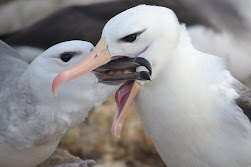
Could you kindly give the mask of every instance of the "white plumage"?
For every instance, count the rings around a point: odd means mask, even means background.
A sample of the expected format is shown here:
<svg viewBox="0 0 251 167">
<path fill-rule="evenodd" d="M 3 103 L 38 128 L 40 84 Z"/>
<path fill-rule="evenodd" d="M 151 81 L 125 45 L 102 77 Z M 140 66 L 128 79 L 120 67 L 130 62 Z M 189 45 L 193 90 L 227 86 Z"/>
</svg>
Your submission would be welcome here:
<svg viewBox="0 0 251 167">
<path fill-rule="evenodd" d="M 242 81 L 249 87 L 251 86 L 250 81 L 251 71 L 251 67 L 249 63 L 251 62 L 251 57 L 250 55 L 251 51 L 250 46 L 249 48 L 250 42 L 248 36 L 248 34 L 246 38 L 237 37 L 232 34 L 231 33 L 226 31 L 224 32 L 217 32 L 211 29 L 201 26 L 193 26 L 188 28 L 188 30 L 192 40 L 192 42 L 195 48 L 203 52 L 208 53 L 215 55 L 229 58 L 228 70 L 232 72 L 231 73 L 240 80 Z M 241 27 L 240 30 L 241 32 Z"/>
<path fill-rule="evenodd" d="M 125 11 L 111 19 L 103 29 L 102 38 L 107 40 L 107 45 L 111 58 L 118 56 L 127 56 L 131 57 L 138 56 L 147 59 L 152 65 L 153 72 L 151 77 L 152 81 L 136 81 L 142 86 L 135 100 L 136 109 L 139 114 L 143 125 L 145 129 L 149 134 L 158 152 L 168 167 L 251 167 L 251 128 L 249 119 L 243 112 L 241 108 L 236 104 L 236 101 L 242 102 L 245 97 L 245 104 L 239 103 L 241 107 L 250 103 L 250 96 L 247 92 L 250 90 L 244 86 L 230 74 L 226 68 L 227 64 L 227 58 L 223 58 L 203 53 L 195 49 L 192 45 L 187 31 L 184 25 L 180 25 L 174 13 L 169 8 L 141 5 Z M 133 34 L 138 34 L 134 41 L 129 41 L 120 40 Z M 243 95 L 244 91 L 249 97 Z"/>
<path fill-rule="evenodd" d="M 99 33 L 105 22 L 119 12 L 136 5 L 142 3 L 161 5 L 168 7 L 176 12 L 180 22 L 185 23 L 190 34 L 194 47 L 203 52 L 219 56 L 227 56 L 230 58 L 228 68 L 235 77 L 249 87 L 251 87 L 251 51 L 250 47 L 251 40 L 250 36 L 251 22 L 250 16 L 248 15 L 251 4 L 249 0 L 242 0 L 241 2 L 233 0 L 177 0 L 138 0 L 131 2 L 111 2 L 103 5 L 77 6 L 63 9 L 28 27 L 24 27 L 14 32 L 0 35 L 0 38 L 13 46 L 24 58 L 30 62 L 40 53 L 52 45 L 61 41 L 65 41 L 77 38 L 95 43 L 97 42 Z M 18 10 L 11 10 L 13 6 L 9 4 L 4 6 L 8 7 L 0 10 L 4 14 L 0 14 L 2 18 L 1 22 L 1 26 L 7 26 L 9 31 L 9 25 L 14 19 L 8 17 L 17 16 L 8 12 L 22 13 L 22 10 L 30 11 L 24 15 L 29 18 L 27 19 L 24 17 L 22 21 L 16 21 L 22 25 L 27 21 L 31 21 L 30 16 L 34 16 L 34 10 L 41 15 L 41 11 L 47 11 L 42 8 L 48 9 L 48 4 L 52 7 L 59 3 L 54 1 L 50 3 L 33 1 L 35 2 L 28 5 L 21 4 L 24 2 L 18 2 L 13 9 L 19 6 Z M 110 10 L 111 6 L 115 6 L 116 10 Z M 82 33 L 90 29 L 94 29 L 88 33 Z M 22 9 L 22 7 L 29 8 L 29 10 Z M 35 9 L 38 5 L 39 10 Z M 94 15 L 91 13 L 95 10 Z M 30 40 L 22 40 L 26 38 Z M 52 26 L 51 22 L 55 23 Z M 105 13 L 106 17 L 102 14 Z M 38 39 L 38 34 L 40 34 Z"/>
<path fill-rule="evenodd" d="M 94 74 L 90 73 L 76 80 L 64 84 L 59 88 L 57 97 L 54 96 L 51 89 L 53 80 L 57 74 L 64 70 L 73 66 L 82 59 L 93 49 L 93 45 L 87 42 L 79 41 L 72 41 L 58 44 L 48 49 L 35 59 L 30 65 L 25 61 L 11 48 L 1 41 L 0 42 L 0 104 L 1 108 L 0 113 L 0 166 L 35 166 L 42 162 L 49 157 L 56 148 L 64 133 L 68 130 L 85 120 L 89 110 L 102 104 L 107 98 L 116 88 L 116 86 L 106 86 L 98 82 Z M 63 54 L 69 54 L 73 56 L 69 61 L 63 62 L 61 58 Z"/>
</svg>

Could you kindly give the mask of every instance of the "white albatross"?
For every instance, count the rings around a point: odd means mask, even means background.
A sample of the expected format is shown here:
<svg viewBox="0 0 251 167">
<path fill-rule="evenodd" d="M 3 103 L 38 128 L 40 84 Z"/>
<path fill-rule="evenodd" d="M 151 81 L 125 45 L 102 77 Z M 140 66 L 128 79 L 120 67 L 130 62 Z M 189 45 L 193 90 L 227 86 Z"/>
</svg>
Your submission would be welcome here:
<svg viewBox="0 0 251 167">
<path fill-rule="evenodd" d="M 107 61 L 122 57 L 142 57 L 149 61 L 152 67 L 151 81 L 135 81 L 121 87 L 116 93 L 116 101 L 118 105 L 118 109 L 114 121 L 113 132 L 115 136 L 119 136 L 124 118 L 130 104 L 135 96 L 135 106 L 144 127 L 150 136 L 158 152 L 168 167 L 251 167 L 251 125 L 247 116 L 250 111 L 251 91 L 234 78 L 226 68 L 227 64 L 227 59 L 203 53 L 195 49 L 191 43 L 190 38 L 184 25 L 180 25 L 174 12 L 167 8 L 155 6 L 140 5 L 125 11 L 112 18 L 105 26 L 102 33 L 101 41 L 107 44 L 100 48 L 99 44 L 95 47 L 101 50 L 95 49 L 88 55 L 96 59 L 102 57 L 106 60 L 100 61 L 100 65 Z M 89 61 L 91 59 L 84 59 L 75 70 L 79 70 L 76 76 L 84 74 L 90 70 L 85 70 L 93 63 Z M 74 79 L 73 75 L 71 78 L 67 78 L 63 81 Z M 99 67 L 98 62 L 94 66 Z"/>
<path fill-rule="evenodd" d="M 233 75 L 239 80 L 251 88 L 251 35 L 250 31 L 251 27 L 251 19 L 248 14 L 251 6 L 251 1 L 245 0 L 241 2 L 234 0 L 158 0 L 128 0 L 126 1 L 118 1 L 108 2 L 100 4 L 71 6 L 57 11 L 33 24 L 5 34 L 0 34 L 0 39 L 15 48 L 21 56 L 30 62 L 40 53 L 51 46 L 60 42 L 76 39 L 84 40 L 96 44 L 100 38 L 101 31 L 108 20 L 117 14 L 129 8 L 142 4 L 155 5 L 167 7 L 173 10 L 181 23 L 185 23 L 190 34 L 193 46 L 203 52 L 219 56 L 230 56 L 228 68 Z M 16 16 L 16 14 L 6 14 L 6 10 L 0 9 L 0 18 L 1 26 L 7 26 L 10 21 L 9 16 Z M 27 12 L 26 8 L 32 8 L 27 4 L 19 9 Z M 11 18 L 11 21 L 16 20 Z M 26 14 L 29 16 L 32 14 Z"/>
<path fill-rule="evenodd" d="M 0 40 L 0 104 L 1 108 L 0 113 L 0 166 L 17 167 L 32 167 L 38 165 L 49 157 L 54 151 L 65 132 L 85 120 L 89 110 L 102 104 L 118 87 L 117 85 L 111 85 L 100 83 L 98 78 L 91 72 L 86 75 L 64 85 L 58 90 L 58 95 L 56 98 L 51 91 L 51 87 L 54 79 L 57 74 L 75 65 L 89 54 L 93 47 L 92 43 L 81 41 L 71 41 L 58 44 L 53 46 L 44 52 L 33 61 L 30 65 L 19 56 L 13 49 Z M 110 76 L 103 74 L 108 81 Z M 79 164 L 91 162 L 92 161 L 84 161 Z M 117 79 L 113 75 L 112 80 Z M 117 75 L 118 78 L 123 75 Z"/>
</svg>

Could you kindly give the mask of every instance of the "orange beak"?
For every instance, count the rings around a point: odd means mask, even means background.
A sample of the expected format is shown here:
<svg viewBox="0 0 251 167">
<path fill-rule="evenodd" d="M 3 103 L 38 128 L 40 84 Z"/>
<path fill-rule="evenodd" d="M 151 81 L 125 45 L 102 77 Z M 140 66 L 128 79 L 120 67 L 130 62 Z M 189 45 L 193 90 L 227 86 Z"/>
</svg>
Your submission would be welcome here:
<svg viewBox="0 0 251 167">
<path fill-rule="evenodd" d="M 96 46 L 90 53 L 87 57 L 78 64 L 73 67 L 58 74 L 55 78 L 52 85 L 52 90 L 54 95 L 57 96 L 57 89 L 61 83 L 72 80 L 89 72 L 106 63 L 110 61 L 110 56 L 107 47 L 107 43 L 105 39 L 101 39 Z"/>
</svg>

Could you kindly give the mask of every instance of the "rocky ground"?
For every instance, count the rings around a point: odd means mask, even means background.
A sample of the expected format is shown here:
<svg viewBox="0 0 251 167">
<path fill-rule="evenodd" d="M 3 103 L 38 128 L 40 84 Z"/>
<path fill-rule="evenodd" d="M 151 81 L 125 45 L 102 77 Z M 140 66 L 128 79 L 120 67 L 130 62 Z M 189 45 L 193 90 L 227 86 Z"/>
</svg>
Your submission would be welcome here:
<svg viewBox="0 0 251 167">
<path fill-rule="evenodd" d="M 163 167 L 165 166 L 158 155 L 150 139 L 146 133 L 142 128 L 141 123 L 137 114 L 133 106 L 127 117 L 122 130 L 122 134 L 120 139 L 114 137 L 111 133 L 111 128 L 113 119 L 115 112 L 115 108 L 114 97 L 111 97 L 108 101 L 98 108 L 89 112 L 88 120 L 72 130 L 66 133 L 60 144 L 60 148 L 66 149 L 71 153 L 80 157 L 84 159 L 95 159 L 97 163 L 96 167 L 110 167 L 111 165 L 114 167 L 156 167 Z"/>
</svg>

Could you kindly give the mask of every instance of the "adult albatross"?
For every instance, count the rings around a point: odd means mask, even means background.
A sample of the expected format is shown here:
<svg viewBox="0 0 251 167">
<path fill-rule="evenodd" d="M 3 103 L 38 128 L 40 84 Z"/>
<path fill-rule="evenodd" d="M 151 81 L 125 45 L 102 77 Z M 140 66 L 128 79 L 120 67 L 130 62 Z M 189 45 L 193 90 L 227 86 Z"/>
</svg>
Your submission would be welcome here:
<svg viewBox="0 0 251 167">
<path fill-rule="evenodd" d="M 6 34 L 0 34 L 1 39 L 16 49 L 20 55 L 30 62 L 41 52 L 53 45 L 65 41 L 77 39 L 87 41 L 96 44 L 100 37 L 103 27 L 108 20 L 117 14 L 125 10 L 141 4 L 156 5 L 170 8 L 175 12 L 180 22 L 185 23 L 191 36 L 192 42 L 197 49 L 204 52 L 219 56 L 230 56 L 228 68 L 234 76 L 248 86 L 251 87 L 251 38 L 251 20 L 248 16 L 251 5 L 247 0 L 242 2 L 234 0 L 159 0 L 125 0 L 94 4 L 80 6 L 82 5 L 68 7 L 57 11 L 45 18 L 31 25 Z"/>
<path fill-rule="evenodd" d="M 226 68 L 227 64 L 227 59 L 203 53 L 195 49 L 192 45 L 186 29 L 184 25 L 180 25 L 174 12 L 168 8 L 155 6 L 140 5 L 119 14 L 110 20 L 105 26 L 102 33 L 101 41 L 107 44 L 102 47 L 98 44 L 94 50 L 88 55 L 96 59 L 102 57 L 107 57 L 104 61 L 99 62 L 100 65 L 107 61 L 123 57 L 135 58 L 136 57 L 142 57 L 149 61 L 152 67 L 151 81 L 135 81 L 122 86 L 116 93 L 116 100 L 118 108 L 114 121 L 113 132 L 115 136 L 119 136 L 123 120 L 130 104 L 136 95 L 135 104 L 143 125 L 145 129 L 149 134 L 158 152 L 168 167 L 251 167 L 251 129 L 250 122 L 247 116 L 250 109 L 250 90 L 244 86 L 230 74 Z M 84 59 L 75 70 L 82 69 L 78 71 L 78 75 L 82 75 L 91 70 L 90 59 Z M 72 75 L 71 78 L 64 77 L 64 81 L 74 79 Z M 60 74 L 62 77 L 67 71 Z M 95 66 L 98 67 L 97 61 Z"/>
<path fill-rule="evenodd" d="M 118 74 L 109 78 L 109 74 L 99 74 L 99 80 L 92 72 L 72 82 L 67 83 L 58 90 L 58 95 L 56 98 L 51 91 L 51 85 L 56 75 L 62 71 L 67 69 L 75 65 L 88 54 L 93 49 L 93 45 L 88 42 L 80 41 L 71 41 L 58 44 L 48 49 L 35 59 L 30 65 L 25 61 L 11 48 L 0 40 L 0 69 L 1 73 L 0 78 L 0 104 L 1 108 L 0 117 L 0 166 L 11 166 L 32 167 L 37 165 L 42 162 L 50 156 L 56 148 L 58 144 L 65 132 L 85 120 L 89 110 L 100 105 L 116 90 L 118 86 L 109 84 L 110 83 L 118 82 L 120 78 L 127 79 L 128 77 L 135 78 L 140 78 L 139 75 L 130 76 L 135 73 L 126 74 L 126 77 L 122 78 L 124 74 Z M 108 84 L 103 84 L 101 76 Z M 132 66 L 138 66 L 136 62 Z"/>
</svg>

